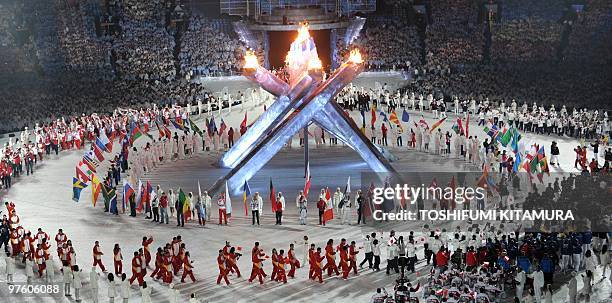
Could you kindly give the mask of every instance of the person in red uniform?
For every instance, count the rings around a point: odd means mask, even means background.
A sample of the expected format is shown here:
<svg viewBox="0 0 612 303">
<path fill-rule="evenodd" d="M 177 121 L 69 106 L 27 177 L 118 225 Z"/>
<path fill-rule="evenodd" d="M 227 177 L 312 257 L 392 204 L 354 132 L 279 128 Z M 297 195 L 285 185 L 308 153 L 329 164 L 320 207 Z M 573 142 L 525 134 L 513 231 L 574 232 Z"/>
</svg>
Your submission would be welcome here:
<svg viewBox="0 0 612 303">
<path fill-rule="evenodd" d="M 234 247 L 232 247 L 229 252 L 226 262 L 228 269 L 232 271 L 237 273 L 237 277 L 240 278 L 241 274 L 239 269 L 237 266 L 237 260 L 240 256 L 240 254 L 236 252 Z"/>
<path fill-rule="evenodd" d="M 321 255 L 321 249 L 319 246 L 313 254 L 312 253 L 312 258 L 311 263 L 313 272 L 312 279 L 316 280 L 318 277 L 319 283 L 323 283 L 322 276 L 323 269 L 321 267 L 321 262 L 326 258 L 322 256 Z"/>
<path fill-rule="evenodd" d="M 122 262 L 123 258 L 121 253 L 121 249 L 119 246 L 119 244 L 115 244 L 114 247 L 113 251 L 113 255 L 114 265 L 115 275 L 119 276 L 122 272 Z"/>
<path fill-rule="evenodd" d="M 174 260 L 175 263 L 172 265 L 174 265 L 173 270 L 174 275 L 178 275 L 179 271 L 180 271 L 181 267 L 184 263 L 184 259 L 186 250 L 185 245 L 186 244 L 182 243 L 180 245 L 179 251 L 177 255 Z"/>
<path fill-rule="evenodd" d="M 287 276 L 293 278 L 295 277 L 295 274 L 296 268 L 300 268 L 300 263 L 298 259 L 297 259 L 295 255 L 294 245 L 295 244 L 291 243 L 287 254 L 288 258 L 288 262 L 290 266 L 290 270 Z"/>
<path fill-rule="evenodd" d="M 219 274 L 217 278 L 217 284 L 221 284 L 220 283 L 223 278 L 228 286 L 230 283 L 227 276 L 229 271 L 226 267 L 226 261 L 223 252 L 223 250 L 219 250 L 219 253 L 217 259 L 218 266 L 219 270 Z"/>
<path fill-rule="evenodd" d="M 191 279 L 193 283 L 196 281 L 194 277 L 192 269 L 193 269 L 193 267 L 192 263 L 189 259 L 190 255 L 188 251 L 184 253 L 183 262 L 183 272 L 181 280 L 182 283 L 186 282 L 185 281 L 185 279 L 188 275 Z"/>
<path fill-rule="evenodd" d="M 19 233 L 17 229 L 12 229 L 10 233 L 10 238 L 11 242 L 12 250 L 13 251 L 12 256 L 17 256 L 20 252 L 20 248 Z"/>
<path fill-rule="evenodd" d="M 276 281 L 276 277 L 278 273 L 278 267 L 277 260 L 278 254 L 275 248 L 272 251 L 271 261 L 273 266 L 273 270 L 271 274 L 271 279 L 272 281 Z"/>
<path fill-rule="evenodd" d="M 436 265 L 440 270 L 440 272 L 444 272 L 448 263 L 449 257 L 449 253 L 445 250 L 444 246 L 441 246 L 439 250 L 436 254 Z"/>
<path fill-rule="evenodd" d="M 168 284 L 172 282 L 173 277 L 172 268 L 171 270 L 172 262 L 172 256 L 169 250 L 167 250 L 164 257 L 163 262 L 163 272 L 162 270 L 163 277 L 163 281 Z"/>
<path fill-rule="evenodd" d="M 8 216 L 8 218 L 10 218 L 15 210 L 15 204 L 12 202 L 7 202 L 9 201 L 5 202 L 5 206 L 7 210 Z"/>
<path fill-rule="evenodd" d="M 58 232 L 55 237 L 56 245 L 58 248 L 63 247 L 63 245 L 67 240 L 67 235 L 63 233 L 63 230 L 59 228 Z M 61 259 L 61 256 L 57 256 L 60 257 Z"/>
<path fill-rule="evenodd" d="M 468 251 L 466 254 L 466 270 L 470 271 L 478 265 L 478 262 L 477 255 L 472 246 L 471 245 L 468 249 Z"/>
<path fill-rule="evenodd" d="M 263 266 L 262 262 L 265 260 L 261 258 L 265 255 L 260 249 L 259 246 L 259 242 L 255 242 L 255 246 L 253 248 L 251 253 L 252 255 L 252 269 L 250 277 L 248 281 L 251 282 L 256 278 L 258 278 L 261 285 L 262 283 L 263 285 L 263 278 L 265 274 L 263 271 Z"/>
<path fill-rule="evenodd" d="M 325 248 L 325 257 L 327 262 L 325 265 L 322 270 L 325 271 L 327 268 L 327 272 L 328 276 L 332 276 L 332 272 L 336 272 L 336 275 L 340 275 L 338 268 L 335 262 L 335 256 L 336 252 L 334 251 L 333 244 L 333 240 L 329 239 Z"/>
<path fill-rule="evenodd" d="M 340 259 L 340 267 L 342 270 L 342 278 L 346 280 L 348 277 L 350 271 L 349 268 L 349 260 L 348 247 L 349 246 L 345 245 L 339 247 Z"/>
<path fill-rule="evenodd" d="M 315 244 L 311 244 L 308 252 L 309 268 L 309 279 L 314 279 L 313 274 L 314 276 L 314 271 L 315 267 L 313 263 L 314 257 L 315 251 L 316 253 Z"/>
<path fill-rule="evenodd" d="M 355 275 L 358 275 L 357 266 L 357 256 L 359 252 L 357 249 L 355 241 L 351 241 L 351 245 L 349 247 L 349 273 L 351 269 L 352 270 L 353 270 Z"/>
<path fill-rule="evenodd" d="M 229 255 L 231 248 L 230 242 L 226 240 L 225 245 L 222 249 L 224 257 L 224 260 L 226 260 L 226 266 L 227 270 L 231 273 L 235 273 L 234 272 L 233 268 L 230 267 L 228 263 L 229 261 Z"/>
<path fill-rule="evenodd" d="M 93 267 L 96 267 L 94 266 L 99 265 L 100 269 L 104 272 L 106 272 L 106 271 L 101 259 L 103 254 L 99 246 L 99 241 L 95 241 L 95 244 L 93 248 Z"/>
<path fill-rule="evenodd" d="M 218 206 L 219 220 L 219 225 L 221 225 L 223 221 L 226 226 L 227 224 L 227 213 L 225 195 L 223 194 L 219 194 L 219 197 L 217 201 Z"/>
<path fill-rule="evenodd" d="M 276 264 L 277 262 L 277 274 L 276 281 L 279 282 L 287 283 L 287 278 L 285 268 L 285 264 L 288 263 L 284 255 L 284 250 L 281 249 L 278 254 L 277 257 Z"/>
<path fill-rule="evenodd" d="M 151 273 L 150 277 L 156 279 L 156 278 L 158 274 L 161 270 L 163 262 L 162 257 L 163 251 L 161 247 L 158 247 L 155 258 L 154 266 L 155 264 L 154 271 Z"/>
<path fill-rule="evenodd" d="M 148 267 L 150 263 L 151 259 L 151 254 L 149 250 L 149 245 L 152 244 L 153 240 L 152 236 L 148 236 L 150 237 L 143 237 L 142 243 L 144 256 L 145 264 Z"/>
<path fill-rule="evenodd" d="M 39 277 L 42 277 L 46 267 L 46 258 L 44 250 L 41 244 L 37 244 L 36 253 L 35 252 L 36 260 L 36 261 L 38 268 Z"/>
<path fill-rule="evenodd" d="M 136 250 L 132 259 L 131 266 L 132 264 L 132 275 L 129 280 L 130 285 L 135 281 L 133 280 L 138 280 L 139 287 L 140 285 L 141 287 L 143 281 L 142 274 L 141 275 L 142 265 L 142 260 L 138 252 Z"/>
</svg>

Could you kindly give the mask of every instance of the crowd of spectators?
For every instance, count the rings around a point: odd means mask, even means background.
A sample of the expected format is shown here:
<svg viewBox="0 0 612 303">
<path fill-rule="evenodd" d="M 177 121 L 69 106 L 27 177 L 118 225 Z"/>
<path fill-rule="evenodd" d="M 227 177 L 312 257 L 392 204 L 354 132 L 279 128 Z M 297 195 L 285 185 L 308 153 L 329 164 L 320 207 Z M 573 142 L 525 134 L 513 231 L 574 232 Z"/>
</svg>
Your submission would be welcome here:
<svg viewBox="0 0 612 303">
<path fill-rule="evenodd" d="M 559 45 L 561 30 L 561 25 L 555 21 L 549 21 L 535 17 L 529 17 L 525 19 L 512 20 L 495 26 L 493 32 L 493 42 L 491 47 L 491 51 L 493 60 L 518 61 L 547 61 L 552 59 L 556 54 L 556 50 Z"/>
<path fill-rule="evenodd" d="M 189 26 L 182 39 L 181 51 L 179 55 L 181 74 L 189 78 L 200 75 L 207 76 L 213 76 L 222 75 L 228 72 L 237 72 L 241 69 L 243 62 L 242 58 L 246 50 L 242 43 L 226 34 L 215 29 L 217 20 L 211 20 L 198 16 L 194 16 L 190 21 Z"/>
<path fill-rule="evenodd" d="M 357 47 L 363 51 L 367 68 L 371 70 L 379 70 L 406 69 L 413 66 L 419 62 L 420 50 L 421 47 L 415 26 L 408 26 L 404 21 L 393 20 L 389 21 L 372 23 L 362 30 L 360 35 L 353 43 L 350 47 Z M 339 57 L 344 61 L 348 56 L 350 49 L 346 48 L 339 48 Z"/>
<path fill-rule="evenodd" d="M 185 82 L 197 76 L 217 76 L 239 71 L 245 49 L 242 43 L 222 31 L 217 21 L 187 14 L 184 31 L 163 22 L 167 13 L 175 10 L 173 2 L 163 1 L 109 1 L 110 9 L 104 12 L 99 3 L 52 0 L 42 0 L 29 3 L 6 1 L 0 10 L 0 42 L 2 75 L 12 80 L 3 82 L 0 89 L 7 98 L 0 102 L 28 102 L 33 111 L 4 106 L 1 110 L 4 121 L 0 131 L 14 130 L 46 117 L 88 110 L 101 112 L 122 105 L 169 101 L 193 102 L 202 91 Z M 501 19 L 490 25 L 478 22 L 479 6 L 471 1 L 440 1 L 429 7 L 428 26 L 415 21 L 371 17 L 352 47 L 361 47 L 369 70 L 405 70 L 413 78 L 407 89 L 416 93 L 454 98 L 503 101 L 536 102 L 548 105 L 561 102 L 571 106 L 589 103 L 597 107 L 610 98 L 606 69 L 610 61 L 609 5 L 603 0 L 586 0 L 584 9 L 573 16 L 553 1 L 526 3 L 522 0 L 504 1 Z M 95 35 L 94 16 L 96 12 L 113 14 L 119 29 L 116 33 L 99 37 Z M 485 60 L 486 39 L 489 29 L 492 37 L 490 60 Z M 45 76 L 34 78 L 36 74 L 15 76 L 15 71 L 41 71 Z M 346 60 L 348 47 L 339 47 L 337 59 Z M 84 104 L 97 104 L 95 110 Z"/>
<path fill-rule="evenodd" d="M 110 60 L 111 41 L 107 39 L 97 39 L 94 27 L 90 26 L 93 20 L 91 15 L 86 14 L 84 6 L 73 5 L 67 1 L 55 0 L 55 7 L 63 13 L 57 15 L 58 34 L 60 46 L 63 50 L 66 69 L 83 73 L 88 71 L 93 77 L 102 78 L 112 78 L 112 68 Z"/>
<path fill-rule="evenodd" d="M 137 79 L 146 80 L 170 81 L 174 78 L 176 73 L 173 54 L 175 43 L 174 39 L 163 27 L 159 27 L 152 23 L 138 23 L 124 22 L 120 25 L 123 29 L 121 37 L 117 38 L 113 46 L 113 55 L 116 56 L 116 66 L 117 72 L 121 77 L 131 80 Z"/>
</svg>

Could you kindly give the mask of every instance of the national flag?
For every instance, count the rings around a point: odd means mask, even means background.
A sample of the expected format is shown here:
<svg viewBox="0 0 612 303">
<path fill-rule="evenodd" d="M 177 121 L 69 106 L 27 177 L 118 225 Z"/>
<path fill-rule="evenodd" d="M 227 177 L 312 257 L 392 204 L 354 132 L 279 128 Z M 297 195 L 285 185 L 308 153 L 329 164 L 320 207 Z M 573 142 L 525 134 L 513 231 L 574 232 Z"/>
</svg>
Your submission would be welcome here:
<svg viewBox="0 0 612 303">
<path fill-rule="evenodd" d="M 173 120 L 171 119 L 170 121 L 176 129 L 184 130 L 184 126 L 183 124 L 181 119 L 180 121 L 180 117 L 177 117 L 177 118 Z"/>
<path fill-rule="evenodd" d="M 272 179 L 270 178 L 269 186 L 270 190 L 270 199 L 272 207 L 272 212 L 275 213 L 276 211 L 276 207 L 277 205 L 275 189 L 272 182 Z"/>
<path fill-rule="evenodd" d="M 247 127 L 247 114 L 246 111 L 243 119 L 240 125 L 240 129 L 243 129 Z"/>
<path fill-rule="evenodd" d="M 469 137 L 469 121 L 470 115 L 468 114 L 465 125 L 465 137 Z"/>
<path fill-rule="evenodd" d="M 502 136 L 498 139 L 502 145 L 502 146 L 506 147 L 510 142 L 510 141 L 512 138 L 514 132 L 512 127 L 511 129 L 505 131 Z"/>
<path fill-rule="evenodd" d="M 245 216 L 248 216 L 247 208 L 248 210 L 247 203 L 247 197 L 249 197 L 251 193 L 250 188 L 248 184 L 248 181 L 245 180 L 243 187 L 243 200 L 245 211 Z"/>
<path fill-rule="evenodd" d="M 136 211 L 137 210 L 138 212 L 142 212 L 143 206 L 144 201 L 146 197 L 143 196 L 145 193 L 143 186 L 143 184 L 141 180 L 138 181 L 137 191 L 135 197 L 137 205 Z"/>
<path fill-rule="evenodd" d="M 76 166 L 76 175 L 77 179 L 78 179 L 85 183 L 89 182 L 91 178 L 91 174 L 94 173 L 81 161 L 78 163 L 80 164 Z"/>
<path fill-rule="evenodd" d="M 131 185 L 129 184 L 127 180 L 124 180 L 123 183 L 123 191 L 122 204 L 124 211 L 126 208 L 126 204 L 132 195 L 135 195 L 135 192 Z"/>
<path fill-rule="evenodd" d="M 484 132 L 488 135 L 494 140 L 498 136 L 499 130 L 497 126 L 496 125 L 492 125 L 490 128 L 487 126 L 483 128 Z"/>
<path fill-rule="evenodd" d="M 147 203 L 149 203 L 155 199 L 157 194 L 156 193 L 155 189 L 154 189 L 149 181 L 147 181 L 146 184 L 145 188 L 147 193 Z"/>
<path fill-rule="evenodd" d="M 102 187 L 101 183 L 98 177 L 94 174 L 92 177 L 92 204 L 94 208 L 96 205 L 97 200 L 101 191 L 101 187 Z"/>
<path fill-rule="evenodd" d="M 202 136 L 202 131 L 193 121 L 189 120 L 190 122 L 190 127 L 193 131 L 201 136 Z"/>
<path fill-rule="evenodd" d="M 522 160 L 521 158 L 521 154 L 520 153 L 516 153 L 516 158 L 513 167 L 513 172 L 517 173 L 520 169 L 520 164 Z"/>
<path fill-rule="evenodd" d="M 362 128 L 365 127 L 365 112 L 362 108 L 362 110 L 360 110 L 360 114 L 362 119 Z"/>
<path fill-rule="evenodd" d="M 219 136 L 223 135 L 225 130 L 227 127 L 227 126 L 224 121 L 225 120 L 221 119 L 221 123 L 219 129 Z"/>
<path fill-rule="evenodd" d="M 409 113 L 408 113 L 406 109 L 404 109 L 402 115 L 402 121 L 408 123 L 410 119 Z"/>
<path fill-rule="evenodd" d="M 429 127 L 429 126 L 425 119 L 423 118 L 422 117 L 419 121 L 419 125 L 415 125 L 418 127 L 420 125 L 426 129 L 430 128 Z"/>
<path fill-rule="evenodd" d="M 100 162 L 104 161 L 104 155 L 103 151 L 97 143 L 93 145 L 93 152 L 95 156 Z"/>
<path fill-rule="evenodd" d="M 93 173 L 97 172 L 97 163 L 86 154 L 85 154 L 82 159 L 82 160 L 79 164 L 79 165 L 83 164 L 89 168 L 87 169 Z M 91 179 L 91 176 L 90 177 Z"/>
<path fill-rule="evenodd" d="M 454 210 L 456 206 L 455 198 L 455 194 L 456 184 L 455 176 L 453 175 L 451 180 L 449 183 L 449 188 L 453 189 L 452 190 L 451 199 L 451 209 L 453 209 Z"/>
<path fill-rule="evenodd" d="M 371 125 L 374 126 L 376 121 L 376 116 L 375 109 L 376 108 L 372 107 L 371 112 Z"/>
<path fill-rule="evenodd" d="M 403 130 L 403 128 L 400 121 L 397 116 L 396 112 L 394 111 L 390 114 L 389 119 L 389 121 L 397 125 L 400 129 L 401 130 Z"/>
<path fill-rule="evenodd" d="M 172 135 L 171 131 L 170 131 L 166 125 L 162 125 L 162 126 L 164 130 L 165 136 L 169 139 L 171 139 Z"/>
<path fill-rule="evenodd" d="M 78 202 L 80 198 L 81 191 L 88 186 L 87 185 L 85 182 L 83 182 L 75 177 L 73 177 L 73 201 Z"/>
<path fill-rule="evenodd" d="M 303 192 L 305 197 L 307 198 L 308 196 L 309 191 L 311 184 L 311 179 L 310 172 L 309 163 L 307 163 L 306 175 L 306 179 L 304 188 Z"/>
<path fill-rule="evenodd" d="M 451 128 L 456 134 L 460 134 L 459 126 L 455 123 Z"/>
<path fill-rule="evenodd" d="M 155 121 L 156 126 L 159 132 L 159 137 L 160 139 L 165 137 L 165 133 L 163 128 L 161 127 L 157 121 Z"/>
<path fill-rule="evenodd" d="M 438 188 L 438 184 L 436 179 L 435 176 L 432 180 L 432 181 L 429 186 L 429 188 Z"/>
<path fill-rule="evenodd" d="M 464 129 L 462 119 L 460 118 L 458 118 L 457 121 L 458 129 L 459 134 L 464 133 Z"/>
<path fill-rule="evenodd" d="M 102 184 L 102 192 L 105 203 L 109 205 L 109 211 L 112 213 L 116 214 L 118 213 L 117 206 L 117 197 L 115 189 L 106 185 L 107 184 Z"/>
<path fill-rule="evenodd" d="M 182 189 L 179 189 L 179 202 L 183 205 L 183 209 L 181 210 L 184 216 L 185 220 L 189 220 L 191 217 L 191 212 L 190 207 L 191 202 L 189 198 L 183 191 Z M 179 211 L 178 208 L 177 211 Z"/>
<path fill-rule="evenodd" d="M 519 149 L 519 145 L 518 145 L 521 139 L 521 136 L 517 128 L 512 128 L 513 131 L 512 140 L 511 146 L 514 152 L 514 153 L 518 153 Z"/>
<path fill-rule="evenodd" d="M 143 133 L 148 134 L 149 130 L 149 126 L 148 123 L 143 123 L 143 130 L 142 128 Z"/>
<path fill-rule="evenodd" d="M 95 150 L 96 146 L 100 151 L 109 152 L 110 152 L 107 148 L 106 144 L 102 141 L 100 137 L 97 137 L 93 145 Z"/>
<path fill-rule="evenodd" d="M 344 193 L 346 196 L 346 193 L 350 193 L 351 192 L 351 188 L 350 177 L 350 175 L 347 180 L 347 183 L 345 187 Z"/>
<path fill-rule="evenodd" d="M 382 111 L 379 112 L 379 113 L 382 117 L 383 118 L 383 122 L 387 122 L 388 120 L 388 118 L 386 114 Z"/>
<path fill-rule="evenodd" d="M 228 185 L 226 180 L 225 192 L 226 212 L 229 218 L 230 215 L 231 216 L 232 209 L 231 198 Z"/>
<path fill-rule="evenodd" d="M 199 179 L 198 181 L 198 197 L 202 197 L 202 193 Z"/>
<path fill-rule="evenodd" d="M 102 144 L 103 144 L 105 148 L 102 148 L 102 150 L 110 153 L 111 151 L 112 153 L 112 140 L 109 140 L 104 130 L 101 130 L 97 139 L 99 139 Z"/>
<path fill-rule="evenodd" d="M 130 144 L 133 145 L 133 144 L 137 139 L 141 137 L 142 133 L 138 125 L 134 125 L 136 126 L 132 129 L 130 136 Z"/>
<path fill-rule="evenodd" d="M 441 125 L 442 125 L 442 123 L 448 118 L 446 117 L 443 118 L 436 122 L 431 126 L 430 132 L 432 132 Z"/>
<path fill-rule="evenodd" d="M 333 207 L 332 207 L 327 203 L 326 202 L 326 207 L 323 214 L 323 221 L 326 222 L 330 221 L 334 218 Z M 331 198 L 331 195 L 329 189 L 330 188 L 326 188 L 326 192 L 325 197 L 328 202 Z"/>
</svg>

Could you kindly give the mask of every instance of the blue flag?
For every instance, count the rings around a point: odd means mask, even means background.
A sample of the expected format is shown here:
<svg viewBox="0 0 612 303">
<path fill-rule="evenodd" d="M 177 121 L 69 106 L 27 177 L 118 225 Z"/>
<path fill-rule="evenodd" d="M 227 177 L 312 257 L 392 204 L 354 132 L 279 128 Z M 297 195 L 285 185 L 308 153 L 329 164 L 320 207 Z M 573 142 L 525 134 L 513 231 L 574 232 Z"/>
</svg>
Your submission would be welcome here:
<svg viewBox="0 0 612 303">
<path fill-rule="evenodd" d="M 402 121 L 407 123 L 408 121 L 409 123 L 409 114 L 404 108 L 402 115 Z"/>
<path fill-rule="evenodd" d="M 75 177 L 73 177 L 73 200 L 76 202 L 78 202 L 80 198 L 81 191 L 88 186 L 87 185 L 87 184 Z"/>
<path fill-rule="evenodd" d="M 521 155 L 520 153 L 516 153 L 516 158 L 513 167 L 513 172 L 518 172 L 520 165 L 521 161 L 522 163 Z"/>
<path fill-rule="evenodd" d="M 384 118 L 383 119 L 384 122 L 388 122 L 388 119 L 386 114 L 382 111 L 380 111 L 380 115 Z"/>
</svg>

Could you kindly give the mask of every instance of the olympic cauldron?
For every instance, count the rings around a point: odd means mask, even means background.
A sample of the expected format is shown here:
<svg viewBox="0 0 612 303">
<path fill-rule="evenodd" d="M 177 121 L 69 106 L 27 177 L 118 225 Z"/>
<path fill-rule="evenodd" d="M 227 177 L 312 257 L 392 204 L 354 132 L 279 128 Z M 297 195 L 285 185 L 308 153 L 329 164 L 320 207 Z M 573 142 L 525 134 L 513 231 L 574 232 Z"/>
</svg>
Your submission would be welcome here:
<svg viewBox="0 0 612 303">
<path fill-rule="evenodd" d="M 333 72 L 329 78 L 324 81 L 322 67 L 314 41 L 308 31 L 307 25 L 303 25 L 298 32 L 298 37 L 291 45 L 286 59 L 289 83 L 282 80 L 258 64 L 257 58 L 251 51 L 245 55 L 244 76 L 257 84 L 276 97 L 275 101 L 220 159 L 220 166 L 232 169 L 224 177 L 219 179 L 208 191 L 215 194 L 225 184 L 235 193 L 239 192 L 241 186 L 266 164 L 296 133 L 313 122 L 334 135 L 358 153 L 375 173 L 396 173 L 388 160 L 383 155 L 380 149 L 369 141 L 355 123 L 333 99 L 341 90 L 363 71 L 363 60 L 358 49 L 351 51 L 349 59 Z"/>
</svg>

